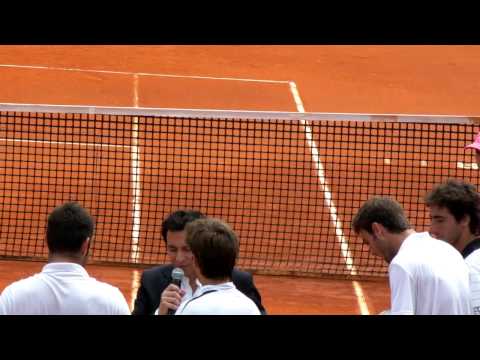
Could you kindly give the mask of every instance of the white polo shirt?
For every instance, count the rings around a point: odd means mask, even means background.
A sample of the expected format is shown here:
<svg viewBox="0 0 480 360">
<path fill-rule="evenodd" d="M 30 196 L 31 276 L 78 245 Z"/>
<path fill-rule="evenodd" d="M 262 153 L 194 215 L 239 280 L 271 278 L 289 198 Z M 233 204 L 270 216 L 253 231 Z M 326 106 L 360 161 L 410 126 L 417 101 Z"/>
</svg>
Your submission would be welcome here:
<svg viewBox="0 0 480 360">
<path fill-rule="evenodd" d="M 467 256 L 465 259 L 470 271 L 470 287 L 472 311 L 473 315 L 480 315 L 480 249 L 477 249 Z"/>
<path fill-rule="evenodd" d="M 205 285 L 197 288 L 192 298 L 181 303 L 175 314 L 178 315 L 260 315 L 260 311 L 252 300 L 238 290 L 232 282 L 227 282 L 222 284 L 212 285 Z"/>
<path fill-rule="evenodd" d="M 6 287 L 0 296 L 0 315 L 129 315 L 130 311 L 127 303 L 123 295 L 118 288 L 90 277 L 83 266 L 73 263 L 62 263 L 50 263 L 44 266 L 41 272 L 30 277 L 15 282 Z"/>
<path fill-rule="evenodd" d="M 469 279 L 469 269 L 460 253 L 452 246 L 444 241 L 432 238 L 428 232 L 410 234 L 403 242 L 398 252 L 389 265 L 389 275 L 391 294 L 391 314 L 409 314 L 424 315 L 447 314 L 471 314 Z"/>
</svg>

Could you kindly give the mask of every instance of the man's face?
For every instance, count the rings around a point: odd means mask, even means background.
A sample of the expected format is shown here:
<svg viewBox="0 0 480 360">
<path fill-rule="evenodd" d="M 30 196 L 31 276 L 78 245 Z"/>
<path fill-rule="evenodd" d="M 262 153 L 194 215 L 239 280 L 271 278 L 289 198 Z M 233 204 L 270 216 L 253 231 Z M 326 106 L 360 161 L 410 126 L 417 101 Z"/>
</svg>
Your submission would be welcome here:
<svg viewBox="0 0 480 360">
<path fill-rule="evenodd" d="M 176 267 L 182 268 L 187 276 L 191 276 L 194 272 L 193 261 L 193 255 L 190 249 L 186 243 L 186 233 L 183 229 L 183 231 L 168 231 L 166 236 L 167 250 L 167 254 L 171 263 Z"/>
<path fill-rule="evenodd" d="M 365 230 L 360 230 L 359 235 L 362 239 L 364 243 L 369 245 L 370 251 L 373 255 L 383 258 L 389 264 L 395 256 L 398 250 L 397 250 L 392 246 L 391 239 L 387 235 L 387 233 L 383 230 L 373 230 L 373 234 Z"/>
<path fill-rule="evenodd" d="M 434 237 L 438 239 L 443 240 L 447 242 L 456 247 L 461 239 L 462 233 L 467 225 L 462 222 L 458 222 L 455 218 L 446 207 L 439 207 L 434 205 L 430 207 L 431 226 L 430 224 L 430 234 Z"/>
<path fill-rule="evenodd" d="M 362 240 L 364 244 L 368 245 L 371 253 L 376 256 L 380 257 L 384 257 L 381 251 L 381 247 L 379 239 L 373 234 L 372 234 L 367 231 L 362 229 L 363 230 L 360 230 L 358 235 L 359 235 Z"/>
</svg>

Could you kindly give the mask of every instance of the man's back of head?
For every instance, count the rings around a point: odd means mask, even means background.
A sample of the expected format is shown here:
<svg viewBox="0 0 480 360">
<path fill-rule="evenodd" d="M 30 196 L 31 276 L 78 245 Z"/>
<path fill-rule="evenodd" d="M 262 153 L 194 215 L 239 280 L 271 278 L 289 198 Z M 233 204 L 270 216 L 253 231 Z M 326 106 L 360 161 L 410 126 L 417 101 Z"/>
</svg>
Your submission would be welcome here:
<svg viewBox="0 0 480 360">
<path fill-rule="evenodd" d="M 352 222 L 352 228 L 357 233 L 359 233 L 361 229 L 373 234 L 372 225 L 375 222 L 383 225 L 386 229 L 392 233 L 398 234 L 410 229 L 410 225 L 402 207 L 398 202 L 391 198 L 385 197 L 375 196 L 364 203 L 357 213 Z"/>
<path fill-rule="evenodd" d="M 205 218 L 193 221 L 185 227 L 186 241 L 194 256 L 195 271 L 202 285 L 190 300 L 182 302 L 176 314 L 191 315 L 259 315 L 260 311 L 256 304 L 243 293 L 238 290 L 232 280 L 232 272 L 239 250 L 239 245 L 237 237 L 229 225 L 217 219 Z"/>
<path fill-rule="evenodd" d="M 50 254 L 59 254 L 75 256 L 79 254 L 85 241 L 92 236 L 94 228 L 94 221 L 86 209 L 76 202 L 66 202 L 53 210 L 48 217 L 47 224 L 47 243 Z"/>
<path fill-rule="evenodd" d="M 203 277 L 214 280 L 219 280 L 230 279 L 239 251 L 239 245 L 237 237 L 233 230 L 225 223 L 218 219 L 206 218 L 202 218 L 189 223 L 186 227 L 186 240 L 195 258 L 196 262 Z"/>
</svg>

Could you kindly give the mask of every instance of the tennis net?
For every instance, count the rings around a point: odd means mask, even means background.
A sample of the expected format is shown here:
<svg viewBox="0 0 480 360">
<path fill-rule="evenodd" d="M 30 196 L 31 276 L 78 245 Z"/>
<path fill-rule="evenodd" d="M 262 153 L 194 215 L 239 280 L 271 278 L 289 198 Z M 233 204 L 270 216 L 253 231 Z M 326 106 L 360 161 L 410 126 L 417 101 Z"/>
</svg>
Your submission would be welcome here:
<svg viewBox="0 0 480 360">
<path fill-rule="evenodd" d="M 68 200 L 78 201 L 90 211 L 97 224 L 90 251 L 91 262 L 145 266 L 167 262 L 166 249 L 160 233 L 161 223 L 165 216 L 178 208 L 193 208 L 228 222 L 240 238 L 239 267 L 261 273 L 295 274 L 346 277 L 385 276 L 387 269 L 384 261 L 371 255 L 369 250 L 351 230 L 351 220 L 362 203 L 373 195 L 393 196 L 403 205 L 412 224 L 419 231 L 428 230 L 429 216 L 423 202 L 424 195 L 436 184 L 450 178 L 461 178 L 477 185 L 478 170 L 471 153 L 463 150 L 478 130 L 478 118 L 457 116 L 396 115 L 266 112 L 129 108 L 10 104 L 0 104 L 0 221 L 0 258 L 46 260 L 45 228 L 47 216 L 54 207 Z"/>
</svg>

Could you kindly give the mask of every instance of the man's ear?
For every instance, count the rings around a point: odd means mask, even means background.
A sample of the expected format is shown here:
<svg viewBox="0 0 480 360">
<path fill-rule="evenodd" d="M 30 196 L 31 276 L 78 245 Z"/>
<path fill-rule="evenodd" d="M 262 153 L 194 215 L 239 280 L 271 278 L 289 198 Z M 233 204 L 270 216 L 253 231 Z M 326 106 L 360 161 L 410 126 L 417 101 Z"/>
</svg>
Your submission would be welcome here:
<svg viewBox="0 0 480 360">
<path fill-rule="evenodd" d="M 471 220 L 470 215 L 466 214 L 465 214 L 463 218 L 461 219 L 459 223 L 464 226 L 465 226 L 469 227 L 470 221 Z"/>
<path fill-rule="evenodd" d="M 84 256 L 86 256 L 88 253 L 90 242 L 90 237 L 89 237 L 82 243 L 81 250 L 81 254 Z"/>
<path fill-rule="evenodd" d="M 382 236 L 384 232 L 384 228 L 383 225 L 377 222 L 373 222 L 372 225 L 372 233 L 377 237 Z"/>
</svg>

